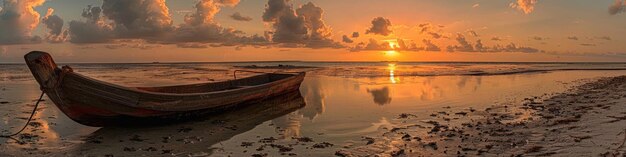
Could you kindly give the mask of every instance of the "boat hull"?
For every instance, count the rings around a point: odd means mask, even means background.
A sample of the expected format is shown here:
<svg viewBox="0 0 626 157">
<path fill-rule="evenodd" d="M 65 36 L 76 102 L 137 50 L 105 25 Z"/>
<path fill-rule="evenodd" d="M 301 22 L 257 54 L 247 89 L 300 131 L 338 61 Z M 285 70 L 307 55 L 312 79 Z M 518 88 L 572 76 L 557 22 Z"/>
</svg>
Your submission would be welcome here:
<svg viewBox="0 0 626 157">
<path fill-rule="evenodd" d="M 257 102 L 272 98 L 288 96 L 295 94 L 299 95 L 299 87 L 305 77 L 305 73 L 297 73 L 265 74 L 252 77 L 221 82 L 163 87 L 125 87 L 94 79 L 75 73 L 69 68 L 59 68 L 48 53 L 35 51 L 25 55 L 26 62 L 38 83 L 49 98 L 60 110 L 73 120 L 84 125 L 99 127 L 110 126 L 149 124 L 190 120 L 203 116 L 240 106 L 253 105 Z"/>
</svg>

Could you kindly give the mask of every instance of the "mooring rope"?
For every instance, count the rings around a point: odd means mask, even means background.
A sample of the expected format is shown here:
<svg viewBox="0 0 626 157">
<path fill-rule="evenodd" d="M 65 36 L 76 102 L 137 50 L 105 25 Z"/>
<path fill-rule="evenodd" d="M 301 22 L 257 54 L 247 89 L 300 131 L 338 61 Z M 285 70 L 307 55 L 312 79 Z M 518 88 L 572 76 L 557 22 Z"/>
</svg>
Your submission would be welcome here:
<svg viewBox="0 0 626 157">
<path fill-rule="evenodd" d="M 39 104 L 43 99 L 44 93 L 45 93 L 43 90 L 39 98 L 35 104 L 35 106 L 31 114 L 26 123 L 23 127 L 22 129 L 15 133 L 8 135 L 0 135 L 0 137 L 5 138 L 11 138 L 11 137 L 19 134 L 25 130 L 28 126 L 32 119 L 34 115 L 35 114 Z"/>
</svg>

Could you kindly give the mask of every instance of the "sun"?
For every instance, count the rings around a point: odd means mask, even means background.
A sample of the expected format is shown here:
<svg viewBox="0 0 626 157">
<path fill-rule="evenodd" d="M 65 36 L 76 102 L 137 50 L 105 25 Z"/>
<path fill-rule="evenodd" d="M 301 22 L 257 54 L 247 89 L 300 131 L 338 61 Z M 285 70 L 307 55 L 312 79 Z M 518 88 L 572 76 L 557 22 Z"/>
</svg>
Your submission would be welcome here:
<svg viewBox="0 0 626 157">
<path fill-rule="evenodd" d="M 396 56 L 398 52 L 394 50 L 388 50 L 390 51 L 386 51 L 384 52 L 385 56 L 391 56 L 389 57 L 393 56 Z"/>
</svg>

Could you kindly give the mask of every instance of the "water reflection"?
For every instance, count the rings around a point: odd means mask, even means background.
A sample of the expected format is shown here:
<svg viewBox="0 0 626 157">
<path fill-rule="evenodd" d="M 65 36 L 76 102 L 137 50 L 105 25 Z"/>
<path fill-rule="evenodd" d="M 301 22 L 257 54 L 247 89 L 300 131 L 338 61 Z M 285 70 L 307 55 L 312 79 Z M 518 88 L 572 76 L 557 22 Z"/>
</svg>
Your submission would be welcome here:
<svg viewBox="0 0 626 157">
<path fill-rule="evenodd" d="M 294 92 L 286 95 L 250 105 L 228 112 L 205 118 L 200 121 L 175 124 L 164 126 L 133 128 L 118 128 L 114 127 L 106 128 L 101 128 L 87 137 L 87 143 L 79 145 L 64 155 L 75 156 L 87 156 L 105 153 L 125 151 L 128 156 L 149 155 L 147 156 L 162 155 L 162 151 L 147 151 L 150 150 L 161 150 L 175 154 L 199 154 L 210 155 L 213 150 L 207 149 L 218 143 L 227 140 L 235 136 L 253 129 L 264 122 L 274 119 L 277 126 L 284 128 L 290 128 L 283 131 L 287 134 L 299 134 L 299 120 L 291 120 L 289 115 L 293 115 L 294 111 L 301 108 L 306 105 L 300 92 Z M 283 117 L 288 117 L 283 121 L 279 120 Z M 145 150 L 143 151 L 127 151 L 129 150 Z"/>
<path fill-rule="evenodd" d="M 372 95 L 374 103 L 375 103 L 381 106 L 391 103 L 392 98 L 389 90 L 389 87 L 385 86 L 384 88 L 371 90 L 368 89 L 368 93 L 369 93 Z"/>
<path fill-rule="evenodd" d="M 387 68 L 389 71 L 389 79 L 392 84 L 395 84 L 399 82 L 399 78 L 396 78 L 395 75 L 396 68 L 396 64 L 392 63 L 390 63 L 389 65 L 388 63 L 388 68 Z"/>
<path fill-rule="evenodd" d="M 304 97 L 305 97 L 305 101 L 307 105 L 299 111 L 304 117 L 310 120 L 314 120 L 316 116 L 322 114 L 325 110 L 326 89 L 323 85 L 322 80 L 318 79 L 311 79 L 311 77 L 306 77 L 304 82 L 301 86 L 300 90 Z"/>
</svg>

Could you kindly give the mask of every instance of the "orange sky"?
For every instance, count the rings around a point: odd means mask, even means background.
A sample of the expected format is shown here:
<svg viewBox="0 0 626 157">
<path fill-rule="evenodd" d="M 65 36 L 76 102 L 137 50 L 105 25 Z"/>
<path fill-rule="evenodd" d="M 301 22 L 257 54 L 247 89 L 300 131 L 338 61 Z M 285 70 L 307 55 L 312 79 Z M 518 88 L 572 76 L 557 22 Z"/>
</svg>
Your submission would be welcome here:
<svg viewBox="0 0 626 157">
<path fill-rule="evenodd" d="M 198 62 L 295 60 L 312 61 L 450 61 L 545 62 L 553 61 L 572 62 L 599 61 L 626 62 L 626 48 L 622 43 L 626 38 L 625 0 L 588 1 L 584 0 L 521 0 L 487 1 L 480 0 L 458 1 L 447 0 L 435 1 L 393 0 L 388 1 L 368 0 L 220 0 L 181 0 L 177 1 L 155 0 L 88 0 L 77 2 L 69 0 L 23 0 L 17 1 L 2 1 L 0 16 L 9 18 L 0 19 L 0 63 L 22 62 L 22 55 L 32 50 L 49 51 L 59 62 Z M 10 15 L 20 15 L 13 19 Z"/>
</svg>

